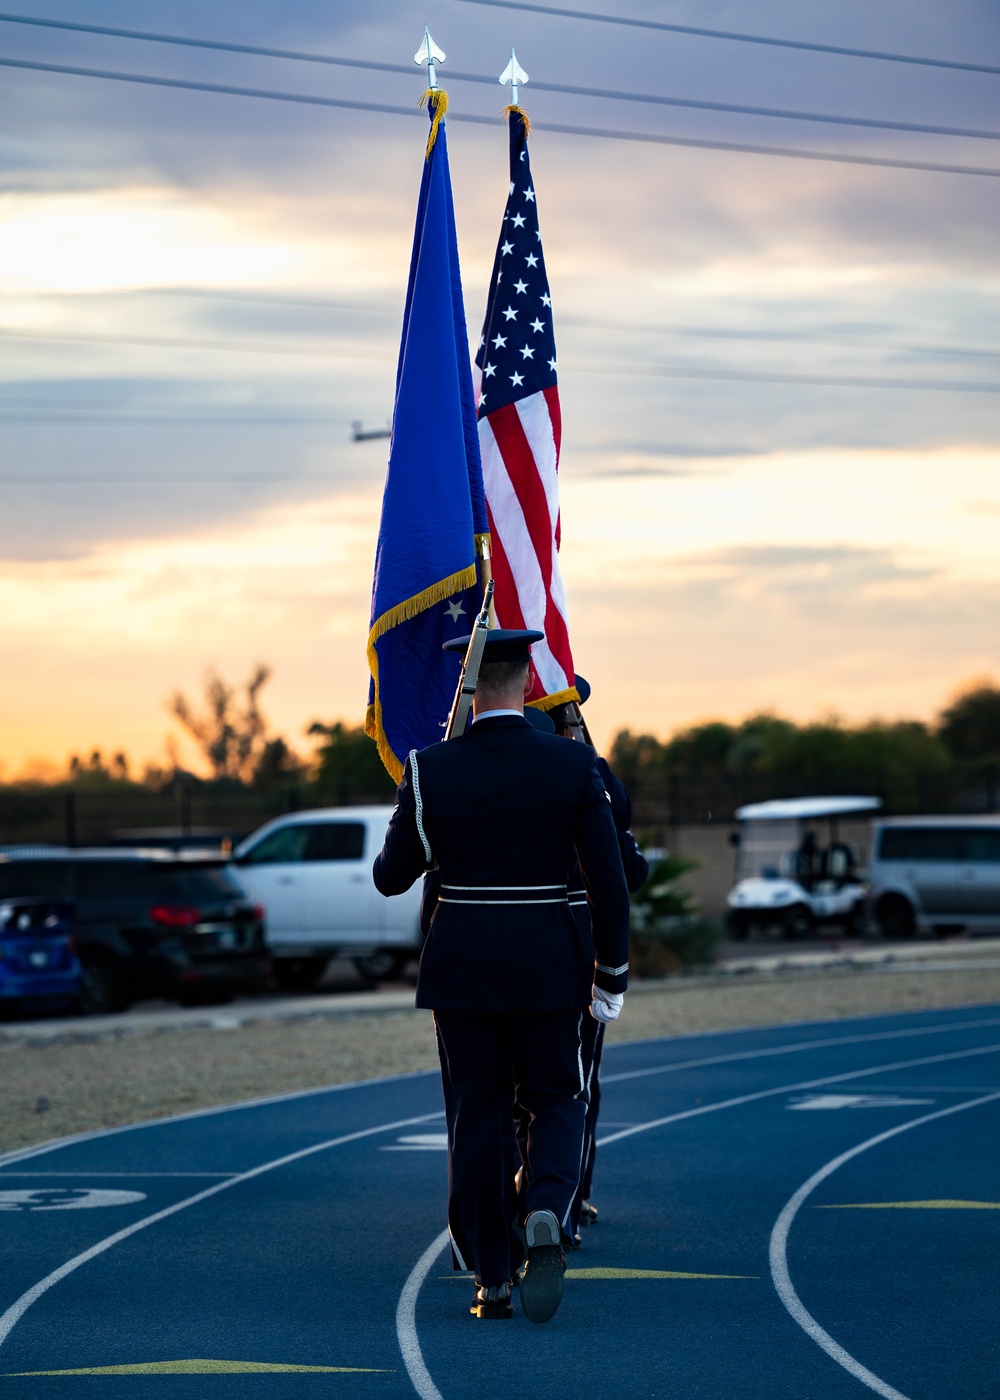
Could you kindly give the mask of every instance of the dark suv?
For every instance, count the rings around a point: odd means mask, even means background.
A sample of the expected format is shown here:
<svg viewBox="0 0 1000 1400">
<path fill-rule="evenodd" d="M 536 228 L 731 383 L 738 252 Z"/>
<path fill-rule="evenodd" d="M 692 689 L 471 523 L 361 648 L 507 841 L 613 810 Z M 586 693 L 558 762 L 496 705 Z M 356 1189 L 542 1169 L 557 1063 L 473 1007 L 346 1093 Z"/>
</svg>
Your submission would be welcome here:
<svg viewBox="0 0 1000 1400">
<path fill-rule="evenodd" d="M 253 903 L 231 866 L 218 859 L 151 850 L 41 848 L 33 851 L 0 853 L 0 899 L 31 896 L 70 901 L 76 906 L 71 931 L 85 973 L 80 1008 L 89 1012 L 120 1011 L 140 997 L 169 997 L 189 1005 L 227 1000 L 236 990 L 262 984 L 271 967 L 264 943 L 263 908 Z"/>
</svg>

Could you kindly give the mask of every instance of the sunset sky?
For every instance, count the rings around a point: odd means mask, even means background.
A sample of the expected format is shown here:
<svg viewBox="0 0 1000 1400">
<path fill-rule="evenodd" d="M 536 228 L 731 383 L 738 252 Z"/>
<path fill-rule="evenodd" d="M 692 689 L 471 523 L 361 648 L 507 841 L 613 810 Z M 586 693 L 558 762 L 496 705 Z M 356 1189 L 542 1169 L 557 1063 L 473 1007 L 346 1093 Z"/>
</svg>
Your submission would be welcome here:
<svg viewBox="0 0 1000 1400">
<path fill-rule="evenodd" d="M 448 58 L 438 73 L 454 114 L 497 116 L 496 125 L 448 124 L 469 332 L 477 337 L 507 184 L 502 88 L 448 78 L 450 73 L 498 75 L 513 44 L 533 81 L 989 132 L 993 138 L 896 131 L 523 90 L 559 351 L 563 421 L 563 558 L 576 663 L 595 688 L 588 714 L 600 743 L 623 725 L 664 735 L 695 720 L 773 709 L 793 717 L 933 716 L 963 679 L 1000 673 L 1000 178 L 639 143 L 546 131 L 546 122 L 1000 171 L 1000 76 L 656 32 L 455 0 L 212 4 L 84 0 L 61 8 L 26 0 L 20 14 L 410 66 L 399 76 L 0 22 L 0 58 L 401 105 L 412 117 L 196 92 L 4 67 L 0 111 L 0 777 L 98 747 L 163 762 L 170 692 L 197 693 L 209 666 L 238 681 L 261 659 L 275 668 L 264 702 L 271 724 L 304 753 L 310 720 L 363 720 L 371 572 L 387 443 L 350 441 L 352 420 L 379 428 L 389 412 L 426 118 L 416 112 L 422 73 L 412 61 L 425 19 Z M 814 3 L 630 0 L 618 15 L 1000 67 L 1000 13 L 975 0 Z"/>
</svg>

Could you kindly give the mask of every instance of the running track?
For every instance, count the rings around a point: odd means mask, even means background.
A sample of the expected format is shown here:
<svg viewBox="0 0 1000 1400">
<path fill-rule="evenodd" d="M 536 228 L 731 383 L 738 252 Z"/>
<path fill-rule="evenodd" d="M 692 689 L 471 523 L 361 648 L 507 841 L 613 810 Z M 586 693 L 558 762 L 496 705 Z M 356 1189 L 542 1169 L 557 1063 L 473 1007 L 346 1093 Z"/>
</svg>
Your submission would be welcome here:
<svg viewBox="0 0 1000 1400">
<path fill-rule="evenodd" d="M 995 1400 L 1000 1390 L 1000 1006 L 677 1038 L 616 1046 L 606 1052 L 597 1199 L 603 1217 L 570 1260 L 565 1300 L 552 1324 L 480 1323 L 467 1316 L 472 1284 L 451 1272 L 442 1232 L 445 1178 L 440 1091 L 436 1075 L 423 1074 L 305 1093 L 64 1140 L 0 1157 L 0 1233 L 4 1237 L 0 1329 L 0 1374 L 10 1397 L 227 1397 L 465 1400 L 495 1397 L 831 1400 L 877 1394 L 892 1400 Z"/>
</svg>

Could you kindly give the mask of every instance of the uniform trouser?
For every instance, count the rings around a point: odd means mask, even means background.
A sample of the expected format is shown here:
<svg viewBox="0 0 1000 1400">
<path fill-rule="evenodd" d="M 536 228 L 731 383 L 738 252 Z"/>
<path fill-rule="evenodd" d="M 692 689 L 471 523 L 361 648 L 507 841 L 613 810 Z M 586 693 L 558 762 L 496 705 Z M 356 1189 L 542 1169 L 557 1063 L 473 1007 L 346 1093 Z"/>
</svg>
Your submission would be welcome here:
<svg viewBox="0 0 1000 1400">
<path fill-rule="evenodd" d="M 435 1011 L 435 1021 L 446 1103 L 449 1150 L 449 1227 L 458 1266 L 473 1270 L 478 1283 L 491 1287 L 508 1281 L 519 1257 L 519 1246 L 512 1232 L 511 1122 L 515 1098 L 530 1115 L 525 1146 L 528 1167 L 527 1210 L 552 1210 L 566 1232 L 579 1181 L 587 1103 L 580 1049 L 581 1011 L 509 1011 Z"/>
<path fill-rule="evenodd" d="M 572 1206 L 568 1233 L 572 1236 L 578 1233 L 580 1223 L 582 1202 L 589 1199 L 592 1191 L 593 1174 L 596 1155 L 596 1132 L 600 1103 L 599 1071 L 602 1057 L 605 1025 L 585 1012 L 581 1025 L 581 1057 L 588 1098 L 580 1181 Z M 530 1116 L 518 1101 L 515 1106 L 515 1125 L 517 1146 L 523 1171 L 520 1180 L 522 1187 L 526 1189 L 528 1177 L 525 1149 Z M 520 1214 L 524 1215 L 524 1189 L 520 1197 Z"/>
</svg>

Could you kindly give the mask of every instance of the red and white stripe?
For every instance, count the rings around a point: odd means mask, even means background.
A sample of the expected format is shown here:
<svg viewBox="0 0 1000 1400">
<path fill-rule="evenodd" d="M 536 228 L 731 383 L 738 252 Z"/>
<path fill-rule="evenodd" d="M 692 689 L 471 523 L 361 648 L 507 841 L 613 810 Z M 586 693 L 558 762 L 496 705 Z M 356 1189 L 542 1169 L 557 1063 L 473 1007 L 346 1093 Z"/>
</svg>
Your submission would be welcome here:
<svg viewBox="0 0 1000 1400">
<path fill-rule="evenodd" d="M 551 386 L 479 419 L 483 474 L 490 522 L 497 625 L 504 627 L 538 629 L 546 636 L 531 649 L 535 675 L 529 700 L 539 700 L 573 687 L 575 675 L 569 641 L 566 600 L 559 564 L 560 526 L 558 471 L 561 437 L 561 417 L 557 387 Z"/>
</svg>

